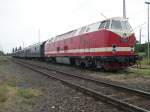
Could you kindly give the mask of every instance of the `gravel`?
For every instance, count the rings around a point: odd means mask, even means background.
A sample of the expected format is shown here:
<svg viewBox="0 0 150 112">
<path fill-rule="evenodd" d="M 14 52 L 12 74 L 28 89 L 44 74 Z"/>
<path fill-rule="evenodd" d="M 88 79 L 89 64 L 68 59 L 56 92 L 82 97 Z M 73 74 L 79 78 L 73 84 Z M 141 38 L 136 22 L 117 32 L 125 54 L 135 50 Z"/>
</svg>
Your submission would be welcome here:
<svg viewBox="0 0 150 112">
<path fill-rule="evenodd" d="M 129 74 L 125 72 L 120 72 L 122 73 L 118 72 L 114 73 L 110 72 L 106 72 L 97 70 L 81 69 L 77 67 L 68 66 L 63 64 L 57 64 L 42 62 L 36 61 L 32 61 L 28 60 L 28 61 L 33 63 L 34 62 L 36 64 L 40 64 L 51 67 L 56 67 L 57 69 L 61 69 L 67 71 L 78 74 L 79 75 L 87 75 L 97 79 L 112 83 L 117 84 L 121 84 L 119 85 L 130 87 L 136 89 L 143 90 L 141 91 L 146 91 L 150 92 L 150 76 L 145 76 L 141 74 L 142 75 L 133 74 Z"/>
<path fill-rule="evenodd" d="M 52 79 L 49 78 L 33 71 L 23 67 L 10 61 L 6 61 L 6 62 L 0 64 L 0 84 L 9 78 L 17 80 L 17 85 L 22 87 L 25 88 L 35 88 L 41 91 L 41 95 L 35 98 L 33 98 L 33 101 L 28 104 L 29 105 L 18 103 L 14 103 L 14 105 L 9 105 L 12 107 L 8 109 L 3 112 L 122 112 L 122 110 L 119 110 L 110 105 L 104 103 L 100 101 L 95 100 L 95 99 L 75 90 L 67 86 L 56 80 Z M 18 100 L 20 99 L 15 99 Z M 18 101 L 13 101 L 16 102 Z"/>
<path fill-rule="evenodd" d="M 140 106 L 141 107 L 149 110 L 150 108 L 147 107 L 149 106 L 144 106 L 148 103 L 150 103 L 149 99 L 137 96 L 137 95 L 131 93 L 127 93 L 123 91 L 117 91 L 119 90 L 112 88 L 114 87 L 109 87 L 101 84 L 97 84 L 97 83 L 85 80 L 79 78 L 71 77 L 67 75 L 62 75 L 62 74 L 47 70 L 44 69 L 44 70 L 40 68 L 37 67 L 37 69 L 40 69 L 40 71 L 44 71 L 45 72 L 53 75 L 59 78 L 64 79 L 68 81 L 73 83 L 78 84 L 85 87 L 91 88 L 92 90 L 96 90 L 96 91 L 101 93 L 105 95 L 112 96 L 110 97 L 115 97 L 117 99 L 122 100 L 129 103 L 130 101 L 130 103 L 135 105 L 138 106 L 139 106 L 140 103 L 143 104 L 144 104 L 145 101 L 145 105 Z"/>
</svg>

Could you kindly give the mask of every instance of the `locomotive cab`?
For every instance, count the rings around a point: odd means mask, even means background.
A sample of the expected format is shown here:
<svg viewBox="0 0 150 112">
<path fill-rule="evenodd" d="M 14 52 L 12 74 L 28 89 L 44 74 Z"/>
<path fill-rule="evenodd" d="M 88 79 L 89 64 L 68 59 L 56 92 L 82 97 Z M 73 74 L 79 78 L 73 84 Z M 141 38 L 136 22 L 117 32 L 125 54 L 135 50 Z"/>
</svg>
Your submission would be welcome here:
<svg viewBox="0 0 150 112">
<path fill-rule="evenodd" d="M 100 27 L 98 28 L 102 29 L 106 29 L 111 31 L 117 34 L 122 37 L 125 37 L 123 36 L 128 37 L 132 34 L 133 34 L 133 30 L 130 25 L 127 19 L 114 18 L 112 19 L 106 20 L 101 22 Z"/>
<path fill-rule="evenodd" d="M 110 30 L 113 32 L 114 32 L 122 37 L 125 37 L 123 36 L 128 37 L 132 34 L 133 34 L 133 30 L 130 25 L 128 21 L 129 20 L 123 19 L 121 20 L 111 20 Z"/>
</svg>

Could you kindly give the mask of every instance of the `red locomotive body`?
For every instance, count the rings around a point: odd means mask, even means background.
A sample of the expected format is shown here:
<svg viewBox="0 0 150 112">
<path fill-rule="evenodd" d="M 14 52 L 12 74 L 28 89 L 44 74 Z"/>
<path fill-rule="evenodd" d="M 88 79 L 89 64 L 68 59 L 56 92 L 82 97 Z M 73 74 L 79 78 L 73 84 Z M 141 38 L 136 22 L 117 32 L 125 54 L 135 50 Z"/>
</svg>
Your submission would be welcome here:
<svg viewBox="0 0 150 112">
<path fill-rule="evenodd" d="M 83 27 L 66 33 L 61 35 L 59 35 L 49 40 L 45 43 L 45 48 L 44 53 L 46 58 L 60 63 L 73 64 L 89 67 L 99 67 L 103 68 L 107 70 L 114 70 L 130 66 L 136 63 L 137 57 L 134 52 L 134 47 L 136 40 L 133 31 L 130 26 L 127 20 L 122 18 L 112 18 L 106 20 L 89 25 Z"/>
</svg>

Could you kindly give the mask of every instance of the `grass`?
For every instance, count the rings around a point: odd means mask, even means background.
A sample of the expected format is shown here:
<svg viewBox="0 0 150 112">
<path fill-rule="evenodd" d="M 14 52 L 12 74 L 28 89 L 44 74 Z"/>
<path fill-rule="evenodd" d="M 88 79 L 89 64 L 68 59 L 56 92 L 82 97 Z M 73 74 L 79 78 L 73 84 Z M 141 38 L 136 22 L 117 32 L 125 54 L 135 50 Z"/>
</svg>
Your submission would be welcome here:
<svg viewBox="0 0 150 112">
<path fill-rule="evenodd" d="M 20 88 L 22 89 L 18 89 L 17 95 L 24 98 L 28 99 L 39 96 L 41 93 L 39 90 L 33 89 L 24 89 Z"/>
<path fill-rule="evenodd" d="M 149 76 L 150 76 L 150 69 L 148 68 L 141 69 L 139 68 L 130 68 L 129 70 L 128 68 L 128 72 L 127 70 L 128 74 L 134 74 L 144 76 L 144 75 Z"/>
<path fill-rule="evenodd" d="M 38 88 L 32 88 L 27 82 L 23 82 L 25 81 L 21 79 L 23 78 L 15 77 L 17 76 L 13 67 L 11 70 L 12 65 L 10 61 L 6 57 L 2 56 L 0 56 L 0 112 L 22 112 L 24 109 L 24 112 L 31 112 L 33 108 L 33 105 L 36 104 L 36 103 L 38 96 L 42 95 L 42 93 L 40 89 Z M 10 71 L 9 69 L 10 67 Z"/>
<path fill-rule="evenodd" d="M 0 65 L 5 64 L 7 64 L 9 61 L 6 57 L 2 56 L 0 56 Z"/>
<path fill-rule="evenodd" d="M 0 86 L 0 102 L 3 103 L 1 102 L 6 102 L 7 98 L 7 94 L 6 93 L 8 92 L 6 86 Z"/>
<path fill-rule="evenodd" d="M 147 66 L 146 65 L 150 67 L 150 64 L 148 64 L 148 61 L 146 57 L 144 58 L 140 61 L 141 63 L 141 65 L 145 66 L 143 65 Z"/>
<path fill-rule="evenodd" d="M 11 80 L 3 82 L 5 83 L 0 84 L 0 112 L 10 112 L 7 110 L 17 109 L 15 110 L 23 109 L 27 111 L 32 110 L 32 106 L 37 102 L 35 102 L 38 96 L 42 95 L 42 93 L 40 89 L 32 88 L 28 87 L 30 88 L 26 88 L 18 87 L 16 84 L 15 86 L 16 82 L 17 81 Z"/>
<path fill-rule="evenodd" d="M 141 76 L 139 77 L 144 76 L 150 76 L 150 66 L 147 62 L 147 58 L 142 58 L 144 59 L 140 61 L 141 65 L 141 68 L 136 66 L 136 65 L 132 67 L 127 68 L 123 70 L 119 70 L 119 71 L 113 73 L 106 73 L 110 75 L 114 75 L 114 74 L 115 73 L 115 75 L 120 75 L 122 74 L 123 76 L 130 77 L 131 76 L 132 77 L 136 77 Z"/>
<path fill-rule="evenodd" d="M 35 97 L 39 97 L 37 96 L 41 95 L 41 91 L 37 89 L 29 88 L 21 88 L 16 86 L 15 87 L 13 83 L 13 85 L 9 85 L 11 84 L 7 82 L 5 83 L 0 85 L 0 102 L 6 102 L 8 98 L 9 99 L 11 97 L 15 97 L 13 96 L 17 97 L 21 97 L 25 99 L 31 99 Z"/>
<path fill-rule="evenodd" d="M 150 64 L 148 64 L 147 59 L 148 58 L 142 58 L 144 59 L 140 61 L 141 65 L 141 68 L 131 68 L 130 67 L 129 72 L 132 73 L 139 75 L 147 75 L 148 76 L 149 75 L 150 77 Z"/>
</svg>

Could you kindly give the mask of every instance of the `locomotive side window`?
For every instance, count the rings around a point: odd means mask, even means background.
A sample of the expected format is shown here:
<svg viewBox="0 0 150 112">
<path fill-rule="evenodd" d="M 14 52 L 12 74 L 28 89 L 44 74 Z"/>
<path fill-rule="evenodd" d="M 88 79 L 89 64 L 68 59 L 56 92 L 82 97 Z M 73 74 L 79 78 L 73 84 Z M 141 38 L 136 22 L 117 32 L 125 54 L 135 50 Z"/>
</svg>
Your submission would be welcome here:
<svg viewBox="0 0 150 112">
<path fill-rule="evenodd" d="M 105 28 L 108 29 L 109 29 L 110 23 L 110 21 L 107 21 L 106 24 Z"/>
<path fill-rule="evenodd" d="M 87 29 L 86 28 L 86 32 L 92 32 L 97 31 L 100 25 L 100 22 L 99 22 L 89 25 Z"/>
<path fill-rule="evenodd" d="M 88 28 L 87 27 L 86 32 L 89 32 L 90 28 Z"/>
<path fill-rule="evenodd" d="M 85 31 L 86 27 L 82 27 L 79 33 L 80 34 L 81 34 Z"/>
<path fill-rule="evenodd" d="M 103 21 L 100 25 L 99 29 L 104 28 L 105 28 L 106 22 L 107 21 Z"/>
<path fill-rule="evenodd" d="M 121 22 L 116 20 L 112 20 L 111 28 L 115 30 L 120 30 L 118 31 L 122 30 Z"/>
</svg>

